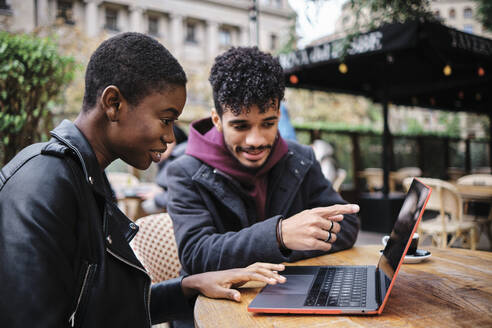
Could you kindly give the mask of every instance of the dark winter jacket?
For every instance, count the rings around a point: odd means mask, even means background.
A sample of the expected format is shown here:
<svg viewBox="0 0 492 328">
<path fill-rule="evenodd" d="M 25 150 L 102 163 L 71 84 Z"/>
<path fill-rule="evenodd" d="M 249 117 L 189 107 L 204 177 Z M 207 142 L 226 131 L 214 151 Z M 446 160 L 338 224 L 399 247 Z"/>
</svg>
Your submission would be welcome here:
<svg viewBox="0 0 492 328">
<path fill-rule="evenodd" d="M 265 220 L 257 222 L 254 201 L 237 181 L 220 171 L 189 155 L 182 156 L 169 165 L 167 172 L 169 195 L 168 211 L 173 220 L 180 258 L 184 271 L 191 274 L 200 272 L 246 266 L 258 261 L 275 263 L 298 260 L 324 254 L 320 251 L 295 251 L 284 253 L 279 249 L 276 236 L 276 228 L 279 218 L 288 218 L 306 209 L 322 206 L 347 203 L 332 188 L 330 183 L 325 179 L 310 147 L 287 140 L 289 151 L 269 172 Z M 341 230 L 331 251 L 337 251 L 351 247 L 355 242 L 359 228 L 358 218 L 353 215 L 346 215 L 341 223 Z M 211 122 L 201 133 L 206 133 L 212 126 Z"/>
<path fill-rule="evenodd" d="M 181 291 L 181 279 L 175 279 L 151 286 L 151 280 L 143 267 L 134 254 L 128 243 L 138 231 L 138 227 L 119 211 L 113 200 L 108 181 L 89 143 L 75 125 L 65 120 L 52 133 L 53 139 L 48 143 L 32 145 L 23 150 L 0 171 L 0 327 L 14 328 L 19 327 L 151 327 L 151 321 L 156 322 L 173 319 L 188 309 L 188 303 Z"/>
</svg>

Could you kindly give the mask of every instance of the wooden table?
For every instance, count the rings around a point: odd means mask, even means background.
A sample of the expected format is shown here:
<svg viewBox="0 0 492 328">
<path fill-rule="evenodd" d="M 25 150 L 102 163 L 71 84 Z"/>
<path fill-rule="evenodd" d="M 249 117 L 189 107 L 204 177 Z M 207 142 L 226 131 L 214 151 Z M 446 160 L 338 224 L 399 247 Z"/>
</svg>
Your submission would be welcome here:
<svg viewBox="0 0 492 328">
<path fill-rule="evenodd" d="M 432 255 L 427 261 L 419 264 L 403 264 L 387 304 L 381 316 L 367 316 L 359 315 L 345 316 L 301 315 L 278 315 L 254 314 L 247 311 L 247 306 L 261 289 L 258 285 L 241 289 L 242 301 L 238 303 L 232 301 L 211 299 L 203 296 L 198 297 L 194 310 L 196 327 L 202 328 L 213 327 L 338 327 L 426 327 L 492 327 L 492 253 L 488 252 L 459 249 L 445 249 L 429 248 Z M 297 262 L 289 265 L 329 265 L 376 264 L 379 258 L 379 250 L 382 246 L 358 246 L 346 251 Z"/>
</svg>

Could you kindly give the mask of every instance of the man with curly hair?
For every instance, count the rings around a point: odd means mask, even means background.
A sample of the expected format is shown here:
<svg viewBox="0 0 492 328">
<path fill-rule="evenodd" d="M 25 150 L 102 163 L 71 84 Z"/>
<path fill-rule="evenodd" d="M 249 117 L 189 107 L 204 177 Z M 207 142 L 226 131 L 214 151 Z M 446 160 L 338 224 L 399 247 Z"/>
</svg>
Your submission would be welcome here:
<svg viewBox="0 0 492 328">
<path fill-rule="evenodd" d="M 210 117 L 193 123 L 190 129 L 188 146 L 185 155 L 173 162 L 167 170 L 170 194 L 168 209 L 174 223 L 174 227 L 183 269 L 189 274 L 247 265 L 258 261 L 281 262 L 298 260 L 348 248 L 354 244 L 359 230 L 359 222 L 355 214 L 359 209 L 358 205 L 348 204 L 332 189 L 330 182 L 325 179 L 310 147 L 283 139 L 278 132 L 279 106 L 285 91 L 283 72 L 278 60 L 254 47 L 232 48 L 216 58 L 209 79 L 212 86 L 215 106 Z"/>
</svg>

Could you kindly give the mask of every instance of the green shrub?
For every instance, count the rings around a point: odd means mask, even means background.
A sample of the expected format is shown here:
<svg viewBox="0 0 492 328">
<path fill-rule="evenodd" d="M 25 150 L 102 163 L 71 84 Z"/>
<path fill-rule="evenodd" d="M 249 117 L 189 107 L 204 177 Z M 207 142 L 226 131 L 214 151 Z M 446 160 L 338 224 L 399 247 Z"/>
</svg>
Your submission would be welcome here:
<svg viewBox="0 0 492 328">
<path fill-rule="evenodd" d="M 72 57 L 63 56 L 59 54 L 56 44 L 50 38 L 40 38 L 24 34 L 10 34 L 4 31 L 0 31 L 0 163 L 6 164 L 17 152 L 28 145 L 48 138 L 48 132 L 51 127 L 51 111 L 56 103 L 61 99 L 61 94 L 65 87 L 73 78 L 76 63 Z"/>
</svg>

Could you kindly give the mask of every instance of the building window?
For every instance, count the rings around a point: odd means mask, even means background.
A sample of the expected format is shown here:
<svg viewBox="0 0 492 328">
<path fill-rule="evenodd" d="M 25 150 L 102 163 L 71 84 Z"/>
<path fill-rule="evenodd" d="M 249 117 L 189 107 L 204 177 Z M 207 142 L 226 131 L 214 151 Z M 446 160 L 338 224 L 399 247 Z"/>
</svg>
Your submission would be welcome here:
<svg viewBox="0 0 492 328">
<path fill-rule="evenodd" d="M 117 23 L 118 10 L 110 8 L 106 8 L 105 11 L 105 29 L 112 31 L 118 32 L 119 31 Z"/>
<path fill-rule="evenodd" d="M 276 7 L 278 8 L 282 8 L 282 0 L 275 0 Z"/>
<path fill-rule="evenodd" d="M 66 24 L 72 25 L 75 24 L 73 17 L 73 3 L 69 1 L 62 1 L 58 0 L 57 3 L 57 19 L 61 19 Z"/>
<path fill-rule="evenodd" d="M 465 8 L 463 13 L 463 17 L 466 18 L 472 18 L 473 16 L 473 12 L 471 8 Z"/>
<path fill-rule="evenodd" d="M 455 19 L 456 15 L 456 13 L 455 8 L 454 10 L 453 8 L 449 10 L 449 18 L 451 19 Z"/>
<path fill-rule="evenodd" d="M 228 29 L 220 28 L 219 31 L 219 45 L 222 47 L 228 47 L 232 45 L 232 38 L 231 31 Z"/>
<path fill-rule="evenodd" d="M 159 35 L 159 21 L 158 17 L 153 16 L 149 16 L 148 19 L 148 34 L 154 36 L 158 37 Z"/>
<path fill-rule="evenodd" d="M 196 33 L 197 27 L 195 23 L 187 22 L 186 25 L 186 32 L 185 41 L 188 43 L 198 43 L 196 36 Z"/>
<path fill-rule="evenodd" d="M 467 33 L 473 34 L 473 25 L 467 24 L 465 24 L 463 28 L 463 31 Z"/>
<path fill-rule="evenodd" d="M 10 5 L 6 3 L 8 2 L 5 0 L 0 0 L 0 10 L 10 10 Z"/>
<path fill-rule="evenodd" d="M 273 34 L 271 34 L 270 37 L 270 50 L 273 51 L 277 49 L 278 38 L 277 35 Z"/>
</svg>

